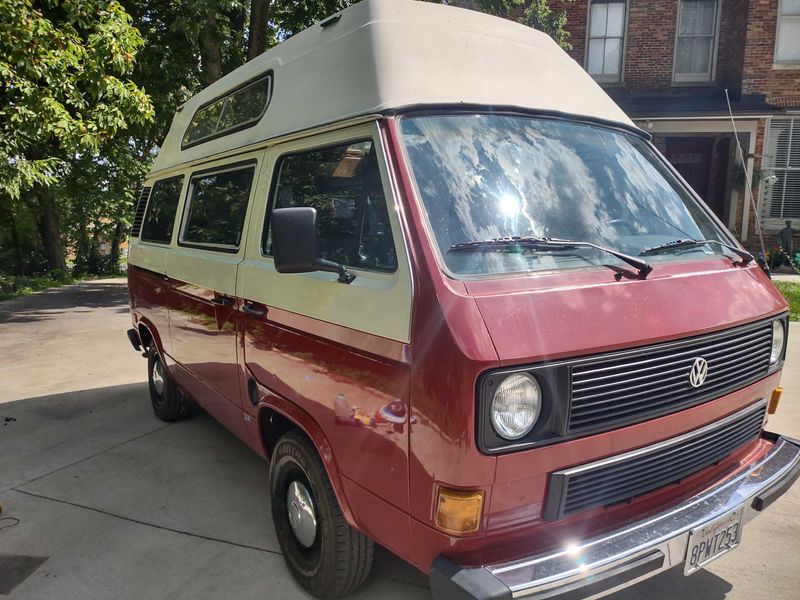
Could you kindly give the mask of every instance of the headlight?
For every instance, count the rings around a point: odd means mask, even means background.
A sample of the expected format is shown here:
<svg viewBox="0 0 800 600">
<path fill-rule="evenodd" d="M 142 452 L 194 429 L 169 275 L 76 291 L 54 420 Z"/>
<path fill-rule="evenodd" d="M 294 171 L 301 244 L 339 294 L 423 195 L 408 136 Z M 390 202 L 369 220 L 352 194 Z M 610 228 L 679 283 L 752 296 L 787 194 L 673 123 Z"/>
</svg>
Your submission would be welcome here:
<svg viewBox="0 0 800 600">
<path fill-rule="evenodd" d="M 785 334 L 784 323 L 780 320 L 773 321 L 772 330 L 772 344 L 770 358 L 770 364 L 775 364 L 780 358 L 783 352 L 785 341 Z"/>
<path fill-rule="evenodd" d="M 515 440 L 521 438 L 531 431 L 537 420 L 541 411 L 541 389 L 534 377 L 525 373 L 517 373 L 509 376 L 500 384 L 494 394 L 491 404 L 491 418 L 493 427 L 498 435 L 508 440 Z"/>
</svg>

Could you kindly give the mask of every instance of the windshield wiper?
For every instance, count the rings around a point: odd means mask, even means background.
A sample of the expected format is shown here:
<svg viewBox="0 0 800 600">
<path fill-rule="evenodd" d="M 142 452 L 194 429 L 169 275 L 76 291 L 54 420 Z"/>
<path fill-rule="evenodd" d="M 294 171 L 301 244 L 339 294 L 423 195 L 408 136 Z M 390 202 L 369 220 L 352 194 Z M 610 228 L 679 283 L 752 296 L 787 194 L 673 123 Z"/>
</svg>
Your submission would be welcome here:
<svg viewBox="0 0 800 600">
<path fill-rule="evenodd" d="M 717 240 L 679 239 L 642 250 L 639 254 L 641 256 L 651 255 L 663 252 L 667 252 L 675 249 L 695 247 L 710 244 L 715 244 L 725 248 L 739 256 L 742 259 L 741 266 L 745 266 L 754 260 L 754 256 L 750 253 L 734 246 Z"/>
<path fill-rule="evenodd" d="M 455 244 L 450 247 L 450 251 L 487 250 L 504 249 L 512 246 L 516 246 L 539 251 L 548 251 L 569 250 L 579 248 L 591 248 L 605 252 L 636 268 L 640 277 L 644 279 L 652 270 L 652 266 L 644 260 L 601 246 L 588 242 L 553 238 L 526 236 L 494 238 L 480 241 L 473 241 Z"/>
</svg>

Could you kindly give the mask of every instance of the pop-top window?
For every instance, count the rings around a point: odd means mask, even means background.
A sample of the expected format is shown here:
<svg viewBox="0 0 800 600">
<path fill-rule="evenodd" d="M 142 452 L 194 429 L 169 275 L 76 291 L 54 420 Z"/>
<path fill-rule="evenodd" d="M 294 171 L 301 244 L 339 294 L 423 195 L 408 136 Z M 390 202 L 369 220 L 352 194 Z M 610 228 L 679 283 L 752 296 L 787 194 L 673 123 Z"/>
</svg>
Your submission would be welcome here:
<svg viewBox="0 0 800 600">
<path fill-rule="evenodd" d="M 240 88 L 198 109 L 185 133 L 182 144 L 184 148 L 251 126 L 258 122 L 264 113 L 270 101 L 272 88 L 272 75 L 267 75 Z"/>
</svg>

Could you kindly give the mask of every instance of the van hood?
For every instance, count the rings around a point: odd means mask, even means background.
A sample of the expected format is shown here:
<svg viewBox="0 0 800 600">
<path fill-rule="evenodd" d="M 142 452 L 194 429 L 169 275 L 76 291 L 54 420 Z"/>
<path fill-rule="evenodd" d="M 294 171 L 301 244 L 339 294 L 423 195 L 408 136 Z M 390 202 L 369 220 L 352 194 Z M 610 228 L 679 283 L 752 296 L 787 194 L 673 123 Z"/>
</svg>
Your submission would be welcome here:
<svg viewBox="0 0 800 600">
<path fill-rule="evenodd" d="M 783 312 L 787 309 L 786 301 L 758 266 L 734 267 L 727 258 L 689 263 L 659 264 L 647 279 L 614 279 L 614 273 L 597 270 L 469 281 L 465 283 L 466 290 L 475 300 L 496 350 L 501 366 L 593 354 L 677 339 L 724 329 Z"/>
</svg>

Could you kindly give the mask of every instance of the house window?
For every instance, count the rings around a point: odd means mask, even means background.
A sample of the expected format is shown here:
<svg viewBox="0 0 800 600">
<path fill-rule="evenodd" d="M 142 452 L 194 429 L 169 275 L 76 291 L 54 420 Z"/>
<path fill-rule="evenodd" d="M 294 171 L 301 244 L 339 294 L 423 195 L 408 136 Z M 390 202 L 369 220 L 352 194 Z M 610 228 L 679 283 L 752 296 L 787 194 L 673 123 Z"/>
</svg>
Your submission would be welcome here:
<svg viewBox="0 0 800 600">
<path fill-rule="evenodd" d="M 780 0 L 779 7 L 776 39 L 775 58 L 775 63 L 800 63 L 800 0 Z"/>
<path fill-rule="evenodd" d="M 589 25 L 589 31 L 587 59 L 587 72 L 599 81 L 614 82 L 621 80 L 626 12 L 626 2 L 596 0 L 590 4 Z"/>
<path fill-rule="evenodd" d="M 795 118 L 776 118 L 771 120 L 768 127 L 763 166 L 766 175 L 774 175 L 774 179 L 767 179 L 764 186 L 763 210 L 768 219 L 800 219 L 800 117 Z"/>
<path fill-rule="evenodd" d="M 674 82 L 712 82 L 718 24 L 718 0 L 681 0 L 679 8 L 676 46 L 674 66 Z"/>
</svg>

